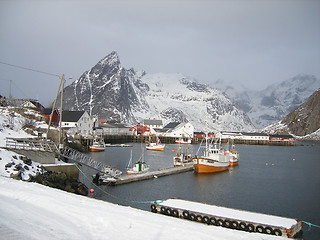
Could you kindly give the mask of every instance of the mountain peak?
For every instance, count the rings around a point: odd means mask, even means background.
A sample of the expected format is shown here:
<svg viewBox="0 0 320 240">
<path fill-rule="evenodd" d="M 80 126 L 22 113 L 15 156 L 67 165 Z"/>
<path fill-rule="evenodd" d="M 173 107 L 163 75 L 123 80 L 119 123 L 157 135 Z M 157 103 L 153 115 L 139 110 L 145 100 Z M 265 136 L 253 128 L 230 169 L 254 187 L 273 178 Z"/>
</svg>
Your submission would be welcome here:
<svg viewBox="0 0 320 240">
<path fill-rule="evenodd" d="M 101 60 L 100 60 L 98 64 L 101 65 L 109 65 L 111 66 L 116 65 L 120 65 L 120 60 L 118 55 L 116 51 L 113 51 L 105 57 Z"/>
</svg>

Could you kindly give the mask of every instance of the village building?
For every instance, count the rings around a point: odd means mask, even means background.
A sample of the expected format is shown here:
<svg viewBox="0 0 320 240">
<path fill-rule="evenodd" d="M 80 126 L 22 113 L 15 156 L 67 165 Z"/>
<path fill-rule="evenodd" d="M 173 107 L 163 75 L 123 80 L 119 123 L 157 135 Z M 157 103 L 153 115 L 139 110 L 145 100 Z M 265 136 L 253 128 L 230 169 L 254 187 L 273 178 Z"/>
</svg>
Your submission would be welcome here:
<svg viewBox="0 0 320 240">
<path fill-rule="evenodd" d="M 155 129 L 161 129 L 163 128 L 163 124 L 162 120 L 149 119 L 145 119 L 144 121 L 143 119 L 143 124 L 150 128 Z"/>
<path fill-rule="evenodd" d="M 26 100 L 22 105 L 22 107 L 35 109 L 36 110 L 42 113 L 44 110 L 45 109 L 44 106 L 39 103 L 39 102 L 31 100 Z"/>
<path fill-rule="evenodd" d="M 295 138 L 291 135 L 271 135 L 269 136 L 270 140 L 271 141 L 295 141 Z"/>
<path fill-rule="evenodd" d="M 85 136 L 93 134 L 93 121 L 90 116 L 86 111 L 63 111 L 62 114 L 61 128 L 68 130 L 69 134 L 79 134 Z"/>
<path fill-rule="evenodd" d="M 194 130 L 194 126 L 189 122 L 184 122 L 182 123 L 178 122 L 173 122 L 168 124 L 160 130 L 157 130 L 156 135 L 159 136 L 167 137 L 184 138 L 193 138 Z"/>
<path fill-rule="evenodd" d="M 94 130 L 94 135 L 104 136 L 105 135 L 132 135 L 132 134 L 129 129 L 131 129 L 130 128 L 121 123 L 102 123 L 104 124 L 100 124 L 99 127 L 95 127 Z"/>
<path fill-rule="evenodd" d="M 58 126 L 59 124 L 60 116 L 58 110 L 55 109 L 52 116 L 51 124 L 55 126 Z M 43 112 L 43 117 L 44 115 L 47 119 L 49 123 L 50 120 L 50 116 L 52 112 L 52 108 L 45 108 Z"/>
</svg>

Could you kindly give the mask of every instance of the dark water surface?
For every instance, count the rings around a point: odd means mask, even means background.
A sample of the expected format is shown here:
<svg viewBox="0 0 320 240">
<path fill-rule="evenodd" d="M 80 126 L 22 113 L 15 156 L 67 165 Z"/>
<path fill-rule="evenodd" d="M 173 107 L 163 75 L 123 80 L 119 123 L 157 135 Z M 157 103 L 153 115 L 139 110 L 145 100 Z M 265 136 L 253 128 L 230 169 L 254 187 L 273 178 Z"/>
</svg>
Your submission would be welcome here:
<svg viewBox="0 0 320 240">
<path fill-rule="evenodd" d="M 94 198 L 103 200 L 123 205 L 127 205 L 149 211 L 151 205 L 127 201 L 149 201 L 172 198 L 178 198 L 238 209 L 246 210 L 274 215 L 300 219 L 320 226 L 320 143 L 305 143 L 301 146 L 292 147 L 280 146 L 237 145 L 236 149 L 240 155 L 239 165 L 225 172 L 210 174 L 197 174 L 192 171 L 164 177 L 116 186 L 102 186 L 103 191 L 95 188 Z M 124 147 L 120 148 L 110 147 L 104 152 L 89 154 L 92 158 L 117 168 L 124 172 L 132 149 L 133 155 L 133 160 L 138 160 L 144 146 L 138 143 L 130 143 L 134 147 Z M 171 150 L 177 150 L 178 146 L 173 144 L 167 144 L 164 152 L 145 151 L 145 159 L 151 170 L 173 167 L 172 157 L 176 154 Z M 308 232 L 308 227 L 305 223 L 303 237 L 308 240 L 320 239 L 320 229 L 313 227 Z M 83 171 L 89 176 L 95 174 L 94 170 L 83 167 Z M 188 150 L 196 154 L 199 145 L 191 145 Z M 91 183 L 82 179 L 90 189 L 95 187 Z"/>
</svg>

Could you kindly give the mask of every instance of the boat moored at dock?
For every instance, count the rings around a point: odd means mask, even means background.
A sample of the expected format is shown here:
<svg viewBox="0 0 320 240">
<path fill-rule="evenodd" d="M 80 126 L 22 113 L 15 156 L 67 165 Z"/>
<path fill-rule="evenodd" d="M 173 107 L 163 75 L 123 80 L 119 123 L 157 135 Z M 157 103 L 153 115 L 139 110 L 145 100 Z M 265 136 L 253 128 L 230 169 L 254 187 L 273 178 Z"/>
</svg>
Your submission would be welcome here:
<svg viewBox="0 0 320 240">
<path fill-rule="evenodd" d="M 220 145 L 221 141 L 218 144 L 217 140 L 216 142 L 212 144 L 213 139 L 209 142 L 210 138 L 206 137 L 206 145 L 205 150 L 202 156 L 198 157 L 196 156 L 194 159 L 194 168 L 195 172 L 200 173 L 210 173 L 219 172 L 227 170 L 230 164 L 230 161 L 231 157 L 228 151 L 223 150 Z"/>
<path fill-rule="evenodd" d="M 105 148 L 106 146 L 103 138 L 96 138 L 93 140 L 93 144 L 89 147 L 91 152 L 98 152 L 105 151 Z"/>
</svg>

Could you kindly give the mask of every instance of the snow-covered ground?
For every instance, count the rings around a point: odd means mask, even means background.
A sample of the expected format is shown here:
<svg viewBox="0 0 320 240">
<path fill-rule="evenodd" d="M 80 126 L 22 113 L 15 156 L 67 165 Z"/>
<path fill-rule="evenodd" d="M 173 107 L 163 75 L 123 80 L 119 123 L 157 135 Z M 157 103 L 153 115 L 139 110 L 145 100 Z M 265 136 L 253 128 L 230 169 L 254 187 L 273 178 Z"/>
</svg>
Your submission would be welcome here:
<svg viewBox="0 0 320 240">
<path fill-rule="evenodd" d="M 113 204 L 99 200 L 73 194 L 34 183 L 19 181 L 0 176 L 0 234 L 2 239 L 119 239 L 206 239 L 252 239 L 256 240 L 269 239 L 282 239 L 284 238 L 269 235 L 254 233 L 250 233 L 202 224 L 166 216 L 123 206 Z"/>
</svg>

